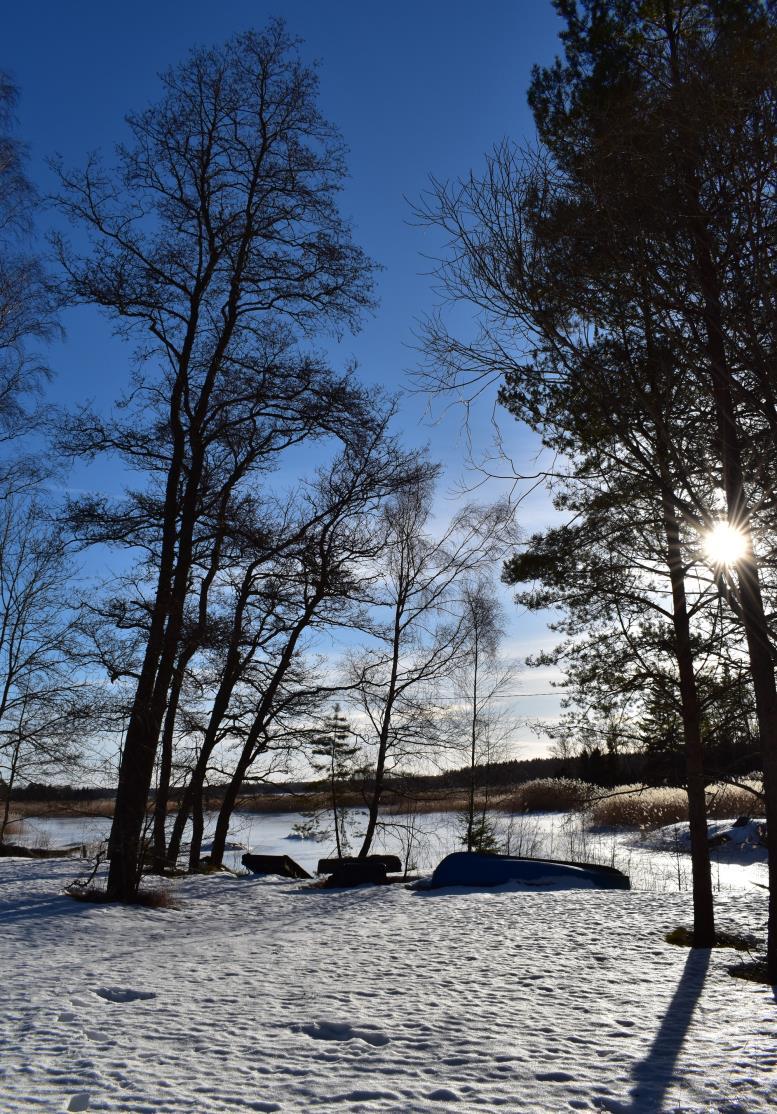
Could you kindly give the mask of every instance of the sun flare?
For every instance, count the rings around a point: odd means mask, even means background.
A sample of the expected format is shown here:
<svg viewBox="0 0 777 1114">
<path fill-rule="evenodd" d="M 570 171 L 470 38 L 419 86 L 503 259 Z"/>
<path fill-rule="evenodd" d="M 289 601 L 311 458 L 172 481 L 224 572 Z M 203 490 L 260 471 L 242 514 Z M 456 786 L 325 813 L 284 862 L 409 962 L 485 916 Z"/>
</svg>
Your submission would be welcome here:
<svg viewBox="0 0 777 1114">
<path fill-rule="evenodd" d="M 725 521 L 719 521 L 707 534 L 704 541 L 704 547 L 707 558 L 712 564 L 720 566 L 731 566 L 745 556 L 747 546 L 745 534 L 741 530 Z"/>
</svg>

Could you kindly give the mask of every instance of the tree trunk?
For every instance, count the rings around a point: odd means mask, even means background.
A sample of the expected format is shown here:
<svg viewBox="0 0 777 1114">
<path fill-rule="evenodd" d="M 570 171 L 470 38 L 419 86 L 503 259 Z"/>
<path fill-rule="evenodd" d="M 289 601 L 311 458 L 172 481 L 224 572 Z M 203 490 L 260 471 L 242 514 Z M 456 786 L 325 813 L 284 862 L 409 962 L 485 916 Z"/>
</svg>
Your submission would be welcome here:
<svg viewBox="0 0 777 1114">
<path fill-rule="evenodd" d="M 142 835 L 160 728 L 161 716 L 150 700 L 136 700 L 136 708 L 128 724 L 119 776 L 115 809 L 109 842 L 110 864 L 107 887 L 108 898 L 121 901 L 131 901 L 137 893 L 142 870 Z"/>
<path fill-rule="evenodd" d="M 240 657 L 240 645 L 243 632 L 243 620 L 255 573 L 260 561 L 254 561 L 246 570 L 236 602 L 228 648 L 222 674 L 198 757 L 188 783 L 185 788 L 171 834 L 168 850 L 168 858 L 177 860 L 185 828 L 195 801 L 202 798 L 208 763 L 217 743 L 220 728 L 234 690 L 246 665 L 250 659 L 252 651 Z M 215 576 L 215 564 L 211 566 Z"/>
<path fill-rule="evenodd" d="M 665 462 L 661 460 L 662 478 L 665 482 L 662 498 L 668 562 L 671 583 L 676 653 L 680 677 L 681 710 L 685 753 L 692 867 L 694 920 L 693 937 L 695 947 L 711 948 L 715 940 L 714 908 L 707 826 L 703 743 L 701 731 L 701 716 L 694 667 L 685 585 L 679 522 L 669 491 L 669 482 Z"/>
<path fill-rule="evenodd" d="M 391 718 L 397 694 L 397 683 L 401 645 L 401 623 L 405 601 L 404 586 L 399 591 L 395 608 L 392 642 L 392 655 L 390 676 L 387 688 L 387 694 L 382 717 L 372 795 L 368 807 L 368 820 L 362 845 L 358 853 L 358 858 L 365 858 L 369 853 L 377 825 L 385 772 L 385 765 L 388 749 Z"/>
<path fill-rule="evenodd" d="M 186 668 L 191 655 L 187 654 L 177 665 L 171 688 L 162 735 L 159 773 L 154 812 L 154 837 L 153 868 L 155 872 L 161 873 L 167 868 L 175 865 L 175 859 L 171 863 L 167 853 L 166 831 L 172 764 L 175 725 L 179 700 Z"/>
<path fill-rule="evenodd" d="M 166 848 L 166 825 L 173 752 L 175 726 L 180 696 L 187 669 L 199 646 L 207 626 L 209 593 L 218 572 L 224 537 L 220 531 L 215 539 L 209 562 L 209 567 L 200 587 L 197 626 L 180 655 L 174 671 L 162 735 L 159 780 L 154 817 L 154 869 L 161 872 L 165 867 L 174 867 L 179 857 L 182 828 L 178 831 L 176 842 L 172 851 Z M 246 580 L 255 566 L 251 566 L 251 570 L 244 580 L 236 609 L 235 626 L 239 626 L 246 598 Z M 237 637 L 234 628 L 225 670 L 225 675 L 233 663 L 233 651 Z M 221 520 L 225 517 L 227 501 L 233 486 L 229 485 L 222 494 L 221 505 Z M 191 796 L 183 818 L 184 827 L 189 814 Z M 218 707 L 223 681 L 215 702 Z"/>
<path fill-rule="evenodd" d="M 243 235 L 225 309 L 224 322 L 209 364 L 187 432 L 182 428 L 183 396 L 189 388 L 189 362 L 197 334 L 199 305 L 195 299 L 170 403 L 170 421 L 173 438 L 173 450 L 165 488 L 163 539 L 160 568 L 145 657 L 126 734 L 110 842 L 111 859 L 106 894 L 114 900 L 131 900 L 137 895 L 142 869 L 142 831 L 161 728 L 179 648 L 193 554 L 193 542 L 204 467 L 204 448 L 201 436 L 214 384 L 235 327 L 238 314 L 238 295 L 244 261 L 247 230 Z M 181 497 L 177 488 L 184 469 L 187 444 L 190 451 L 184 492 Z"/>
<path fill-rule="evenodd" d="M 0 843 L 4 842 L 5 834 L 9 822 L 11 798 L 15 780 L 19 751 L 18 747 L 15 747 L 8 779 L 6 786 L 6 791 L 3 809 L 2 823 L 0 823 Z"/>
<path fill-rule="evenodd" d="M 120 767 L 116 802 L 109 843 L 110 866 L 107 887 L 108 896 L 115 900 L 125 901 L 134 899 L 139 885 L 142 869 L 142 835 L 160 732 L 172 678 L 179 637 L 185 590 L 176 592 L 171 584 L 169 590 L 165 584 L 165 571 L 161 570 L 143 666 L 127 728 Z M 177 607 L 169 602 L 171 595 L 177 596 Z M 175 518 L 174 508 L 168 512 L 168 517 Z M 181 573 L 179 556 L 177 573 Z M 175 576 L 176 583 L 180 583 L 180 575 Z"/>
<path fill-rule="evenodd" d="M 749 508 L 745 487 L 740 436 L 732 393 L 732 379 L 725 352 L 718 278 L 702 215 L 697 215 L 695 227 L 696 262 L 705 306 L 706 339 L 729 523 L 741 531 L 745 544 L 745 556 L 736 564 L 742 617 L 748 649 L 762 751 L 767 828 L 771 847 L 768 863 L 769 889 L 769 919 L 767 937 L 767 977 L 772 984 L 777 983 L 777 854 L 773 854 L 777 830 L 777 698 L 771 642 L 765 615 L 756 559 L 753 550 Z"/>
<path fill-rule="evenodd" d="M 283 680 L 292 662 L 300 637 L 307 628 L 326 593 L 323 577 L 312 594 L 306 601 L 304 610 L 290 631 L 289 636 L 270 679 L 262 695 L 255 718 L 245 742 L 236 768 L 228 786 L 218 815 L 211 856 L 212 862 L 218 865 L 222 863 L 228 828 L 240 788 L 249 768 L 265 747 L 260 741 L 272 718 L 273 707 Z"/>
<path fill-rule="evenodd" d="M 121 757 L 115 807 L 109 842 L 110 865 L 107 883 L 108 898 L 123 901 L 132 900 L 136 895 L 142 871 L 141 841 L 149 790 L 172 669 L 161 692 L 160 665 L 165 647 L 169 640 L 175 585 L 180 567 L 180 550 L 176 554 L 176 540 L 178 532 L 178 485 L 184 464 L 185 441 L 180 412 L 190 353 L 193 347 L 196 328 L 196 315 L 190 322 L 181 366 L 170 399 L 170 416 L 173 450 L 165 487 L 164 513 L 159 571 L 143 663 L 128 723 Z M 173 654 L 177 649 L 178 622 L 174 633 L 176 637 Z M 181 595 L 180 608 L 182 615 L 183 599 Z"/>
<path fill-rule="evenodd" d="M 338 809 L 336 782 L 335 755 L 336 738 L 333 736 L 332 747 L 332 753 L 330 775 L 330 788 L 335 834 L 337 858 L 342 859 L 342 845 L 340 829 L 340 819 Z"/>
<path fill-rule="evenodd" d="M 477 716 L 478 680 L 479 650 L 477 627 L 474 638 L 474 659 L 473 700 L 471 724 L 470 755 L 470 780 L 466 837 L 467 841 L 467 851 L 472 853 L 474 842 L 474 829 L 476 785 L 477 739 Z"/>
<path fill-rule="evenodd" d="M 183 791 L 180 804 L 173 825 L 167 847 L 167 856 L 168 862 L 175 864 L 178 860 L 184 833 L 190 814 L 195 791 L 194 786 L 194 773 Z"/>
<path fill-rule="evenodd" d="M 220 810 L 218 814 L 210 858 L 213 865 L 222 865 L 229 827 L 241 786 L 250 766 L 257 756 L 254 750 L 246 748 L 241 755 L 240 760 L 226 789 Z"/>
<path fill-rule="evenodd" d="M 368 806 L 368 820 L 361 848 L 358 853 L 358 858 L 365 858 L 369 853 L 376 829 L 379 815 L 379 810 L 384 780 L 389 721 L 385 722 L 385 730 L 381 735 L 373 783 L 373 790 Z"/>
<path fill-rule="evenodd" d="M 202 786 L 199 793 L 193 796 L 191 817 L 192 821 L 192 833 L 189 854 L 189 870 L 193 872 L 198 869 L 201 856 L 202 843 L 204 831 L 204 804 Z"/>
</svg>

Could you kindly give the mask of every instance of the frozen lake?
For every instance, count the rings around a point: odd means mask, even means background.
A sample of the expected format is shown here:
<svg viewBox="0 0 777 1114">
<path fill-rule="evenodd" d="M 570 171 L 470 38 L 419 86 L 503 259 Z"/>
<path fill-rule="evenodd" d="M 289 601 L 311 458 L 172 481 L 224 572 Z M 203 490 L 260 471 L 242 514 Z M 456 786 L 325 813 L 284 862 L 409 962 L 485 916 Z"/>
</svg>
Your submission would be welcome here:
<svg viewBox="0 0 777 1114">
<path fill-rule="evenodd" d="M 240 846 L 227 852 L 225 863 L 230 866 L 240 866 L 240 858 L 246 849 L 260 854 L 289 855 L 308 871 L 314 873 L 319 859 L 335 854 L 334 839 L 315 840 L 299 838 L 293 830 L 305 822 L 303 813 L 265 813 L 235 812 L 229 830 L 229 842 Z M 409 857 L 414 869 L 430 871 L 442 856 L 459 848 L 457 819 L 454 813 L 424 813 L 410 820 L 403 816 L 386 816 L 376 838 L 374 851 L 396 853 L 405 861 Z M 52 817 L 27 820 L 10 830 L 11 838 L 32 847 L 57 848 L 82 844 L 90 847 L 108 837 L 111 822 L 108 818 L 79 817 Z M 358 850 L 367 813 L 354 810 L 352 817 L 352 850 Z M 208 852 L 215 827 L 217 813 L 207 813 L 203 854 Z"/>
<path fill-rule="evenodd" d="M 579 813 L 546 813 L 496 817 L 503 848 L 511 854 L 601 863 L 617 867 L 630 876 L 633 888 L 658 892 L 688 891 L 691 886 L 690 856 L 679 846 L 659 850 L 660 839 L 654 835 L 621 830 L 590 832 Z M 234 815 L 228 838 L 234 846 L 225 856 L 226 865 L 241 870 L 241 857 L 246 849 L 261 854 L 288 855 L 313 874 L 319 859 L 335 854 L 334 840 L 299 839 L 293 829 L 306 819 L 301 813 L 257 813 L 239 812 Z M 412 869 L 428 874 L 445 855 L 461 849 L 461 825 L 456 812 L 436 812 L 384 817 L 372 850 L 397 854 Z M 84 844 L 90 851 L 109 834 L 110 820 L 102 818 L 57 817 L 24 821 L 24 826 L 12 828 L 13 838 L 28 845 L 53 848 Z M 728 847 L 713 852 L 713 884 L 718 891 L 756 888 L 766 883 L 765 851 Z M 366 814 L 353 811 L 352 849 L 358 849 Z M 208 852 L 217 814 L 206 814 L 206 836 L 202 852 Z"/>
</svg>

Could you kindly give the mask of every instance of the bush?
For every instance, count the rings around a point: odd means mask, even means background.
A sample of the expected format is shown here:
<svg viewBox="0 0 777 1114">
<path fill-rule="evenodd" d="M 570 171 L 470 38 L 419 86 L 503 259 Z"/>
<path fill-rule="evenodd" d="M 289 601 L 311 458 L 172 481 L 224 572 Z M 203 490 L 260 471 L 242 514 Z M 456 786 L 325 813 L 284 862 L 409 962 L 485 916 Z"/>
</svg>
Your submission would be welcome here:
<svg viewBox="0 0 777 1114">
<path fill-rule="evenodd" d="M 714 933 L 714 948 L 729 948 L 740 951 L 750 952 L 757 944 L 756 938 L 752 935 L 719 930 Z M 692 929 L 684 926 L 680 926 L 665 934 L 665 941 L 676 946 L 689 947 L 694 947 L 694 934 Z"/>
<path fill-rule="evenodd" d="M 762 816 L 764 812 L 763 785 L 761 779 L 745 779 L 740 787 L 720 783 L 714 784 L 706 790 L 708 814 L 711 819 L 733 819 L 741 815 Z"/>
<path fill-rule="evenodd" d="M 638 785 L 624 785 L 597 797 L 590 804 L 591 822 L 597 826 L 659 827 L 689 820 L 686 789 L 675 787 L 644 788 Z M 741 815 L 758 815 L 762 813 L 764 801 L 746 788 L 717 783 L 708 787 L 706 794 L 709 819 L 734 819 Z M 761 782 L 749 781 L 744 783 L 756 792 L 761 793 Z"/>
<path fill-rule="evenodd" d="M 519 786 L 507 797 L 498 804 L 500 808 L 507 812 L 574 811 L 585 806 L 594 791 L 594 787 L 580 780 L 565 778 L 544 778 L 529 781 Z"/>
<path fill-rule="evenodd" d="M 162 887 L 152 889 L 141 889 L 131 900 L 122 903 L 137 906 L 155 909 L 169 909 L 176 910 L 181 907 L 175 900 L 170 890 Z M 84 903 L 105 904 L 109 903 L 109 899 L 105 890 L 94 886 L 74 882 L 64 888 L 64 893 L 73 900 Z"/>
<path fill-rule="evenodd" d="M 596 826 L 657 827 L 688 820 L 687 796 L 684 789 L 673 787 L 647 788 L 637 785 L 624 785 L 594 799 L 590 806 L 591 821 Z"/>
</svg>

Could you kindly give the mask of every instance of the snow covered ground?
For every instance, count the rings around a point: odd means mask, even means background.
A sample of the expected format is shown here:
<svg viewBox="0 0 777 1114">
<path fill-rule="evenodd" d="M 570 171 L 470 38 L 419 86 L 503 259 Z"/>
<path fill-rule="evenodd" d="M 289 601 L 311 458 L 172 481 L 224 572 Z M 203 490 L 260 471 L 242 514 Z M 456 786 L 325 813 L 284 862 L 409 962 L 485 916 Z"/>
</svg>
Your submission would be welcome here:
<svg viewBox="0 0 777 1114">
<path fill-rule="evenodd" d="M 664 932 L 691 919 L 688 893 L 651 890 L 541 893 L 457 891 L 414 892 L 400 885 L 328 892 L 302 882 L 221 875 L 183 879 L 171 884 L 180 908 L 163 910 L 77 904 L 61 893 L 79 865 L 71 861 L 0 859 L 0 969 L 3 979 L 0 1037 L 0 1109 L 6 1114 L 77 1111 L 214 1114 L 223 1111 L 424 1112 L 601 1110 L 647 1114 L 662 1111 L 757 1114 L 777 1107 L 777 1004 L 772 989 L 730 978 L 725 968 L 738 960 L 732 951 L 692 952 L 664 943 Z M 764 935 L 765 891 L 746 883 L 716 897 L 720 927 Z M 674 860 L 675 854 L 642 850 L 644 856 Z M 280 846 L 295 855 L 295 841 Z"/>
</svg>

